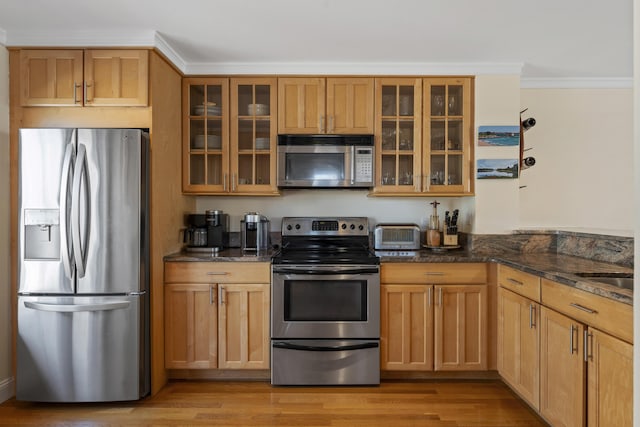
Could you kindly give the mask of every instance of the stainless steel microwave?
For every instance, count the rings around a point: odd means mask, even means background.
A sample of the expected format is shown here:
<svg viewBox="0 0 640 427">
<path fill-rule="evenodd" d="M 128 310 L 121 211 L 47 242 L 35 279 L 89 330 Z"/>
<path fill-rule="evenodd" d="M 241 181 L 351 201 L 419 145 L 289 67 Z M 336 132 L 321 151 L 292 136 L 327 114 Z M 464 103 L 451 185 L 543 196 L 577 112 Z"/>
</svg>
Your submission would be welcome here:
<svg viewBox="0 0 640 427">
<path fill-rule="evenodd" d="M 374 135 L 279 135 L 277 148 L 278 186 L 286 188 L 363 188 L 372 187 L 374 183 Z"/>
</svg>

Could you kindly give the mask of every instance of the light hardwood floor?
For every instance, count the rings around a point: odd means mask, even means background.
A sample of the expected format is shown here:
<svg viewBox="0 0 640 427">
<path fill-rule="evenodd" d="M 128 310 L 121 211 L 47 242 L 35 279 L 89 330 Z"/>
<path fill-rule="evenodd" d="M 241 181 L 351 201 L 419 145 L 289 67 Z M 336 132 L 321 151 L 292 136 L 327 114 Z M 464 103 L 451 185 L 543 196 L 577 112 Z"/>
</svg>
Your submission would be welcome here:
<svg viewBox="0 0 640 427">
<path fill-rule="evenodd" d="M 543 422 L 503 384 L 496 380 L 480 381 L 385 381 L 378 387 L 272 387 L 266 382 L 172 381 L 155 396 L 136 403 L 90 404 L 35 404 L 10 400 L 0 405 L 0 426 L 81 426 L 85 427 L 108 426 L 189 426 L 193 425 L 238 426 L 303 426 L 307 427 L 336 426 L 392 426 L 396 427 L 415 426 L 479 426 L 486 427 L 545 426 Z"/>
</svg>

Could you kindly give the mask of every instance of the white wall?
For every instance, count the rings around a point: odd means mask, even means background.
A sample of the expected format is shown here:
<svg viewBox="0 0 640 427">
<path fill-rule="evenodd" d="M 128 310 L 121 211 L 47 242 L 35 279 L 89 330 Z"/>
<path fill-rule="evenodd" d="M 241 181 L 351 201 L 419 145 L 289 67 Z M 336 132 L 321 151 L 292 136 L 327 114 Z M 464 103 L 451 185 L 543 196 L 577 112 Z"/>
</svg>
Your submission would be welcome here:
<svg viewBox="0 0 640 427">
<path fill-rule="evenodd" d="M 627 236 L 633 236 L 634 223 L 633 208 L 633 90 L 629 89 L 522 89 L 522 108 L 530 108 L 525 114 L 536 118 L 537 125 L 525 133 L 525 146 L 533 149 L 527 153 L 537 159 L 535 166 L 523 172 L 520 184 L 528 186 L 520 192 L 520 226 L 553 229 L 580 229 L 588 231 Z"/>
<path fill-rule="evenodd" d="M 11 376 L 11 316 L 12 308 L 10 294 L 10 250 L 9 191 L 9 81 L 8 52 L 3 45 L 0 45 L 0 202 L 0 250 L 0 403 L 13 395 L 13 380 Z"/>
</svg>

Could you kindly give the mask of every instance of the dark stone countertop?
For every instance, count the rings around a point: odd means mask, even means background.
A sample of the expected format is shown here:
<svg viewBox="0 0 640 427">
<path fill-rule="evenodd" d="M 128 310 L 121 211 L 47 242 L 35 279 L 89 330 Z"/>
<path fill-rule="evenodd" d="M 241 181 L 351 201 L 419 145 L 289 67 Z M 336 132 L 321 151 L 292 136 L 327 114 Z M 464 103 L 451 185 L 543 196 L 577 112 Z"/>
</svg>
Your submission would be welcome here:
<svg viewBox="0 0 640 427">
<path fill-rule="evenodd" d="M 470 251 L 459 249 L 441 252 L 437 252 L 427 249 L 418 251 L 404 252 L 380 251 L 376 252 L 382 263 L 404 262 L 445 263 L 497 262 L 519 270 L 627 304 L 633 305 L 633 291 L 602 283 L 586 278 L 576 276 L 575 273 L 633 273 L 633 269 L 615 264 L 567 255 L 552 253 L 519 253 L 488 251 Z M 229 248 L 214 254 L 181 252 L 168 255 L 164 257 L 164 261 L 193 262 L 269 262 L 276 251 L 270 250 L 257 254 L 244 252 L 239 248 Z"/>
</svg>

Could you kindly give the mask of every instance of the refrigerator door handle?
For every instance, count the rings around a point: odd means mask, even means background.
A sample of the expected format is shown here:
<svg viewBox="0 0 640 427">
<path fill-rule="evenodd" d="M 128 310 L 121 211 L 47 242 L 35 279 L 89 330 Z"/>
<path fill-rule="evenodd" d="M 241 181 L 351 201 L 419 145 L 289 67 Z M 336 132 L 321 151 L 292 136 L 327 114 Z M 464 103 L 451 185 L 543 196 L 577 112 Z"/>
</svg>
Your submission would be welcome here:
<svg viewBox="0 0 640 427">
<path fill-rule="evenodd" d="M 60 222 L 61 243 L 62 261 L 66 277 L 72 280 L 75 269 L 72 263 L 73 253 L 72 246 L 69 245 L 69 231 L 68 227 L 69 221 L 69 211 L 67 194 L 70 177 L 73 175 L 73 144 L 68 144 L 66 147 L 63 162 L 60 186 L 60 213 L 61 217 Z"/>
<path fill-rule="evenodd" d="M 42 311 L 67 313 L 74 312 L 85 312 L 108 311 L 112 310 L 125 309 L 130 306 L 130 302 L 128 301 L 113 302 L 101 304 L 54 304 L 40 303 L 25 301 L 24 304 L 26 308 Z"/>
<path fill-rule="evenodd" d="M 80 209 L 81 199 L 80 201 L 82 179 L 86 172 L 86 147 L 82 144 L 78 144 L 78 149 L 74 171 L 72 191 L 71 221 L 73 249 L 78 278 L 85 277 L 85 251 L 82 246 L 82 238 L 87 236 L 81 236 L 81 218 Z M 85 239 L 85 250 L 87 243 Z"/>
</svg>

